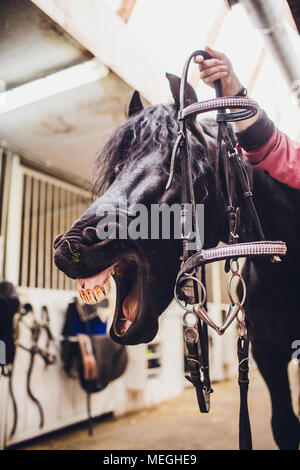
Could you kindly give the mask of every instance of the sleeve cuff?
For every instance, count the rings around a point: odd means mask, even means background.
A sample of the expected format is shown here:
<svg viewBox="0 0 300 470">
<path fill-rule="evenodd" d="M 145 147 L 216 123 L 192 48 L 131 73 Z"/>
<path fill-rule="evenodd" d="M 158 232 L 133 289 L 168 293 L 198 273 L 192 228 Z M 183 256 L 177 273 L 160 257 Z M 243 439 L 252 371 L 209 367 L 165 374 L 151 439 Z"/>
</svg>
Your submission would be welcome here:
<svg viewBox="0 0 300 470">
<path fill-rule="evenodd" d="M 264 110 L 260 110 L 260 116 L 255 123 L 243 131 L 236 134 L 238 142 L 242 148 L 248 152 L 252 152 L 261 147 L 270 139 L 273 133 L 275 128 L 274 124 L 268 117 Z"/>
</svg>

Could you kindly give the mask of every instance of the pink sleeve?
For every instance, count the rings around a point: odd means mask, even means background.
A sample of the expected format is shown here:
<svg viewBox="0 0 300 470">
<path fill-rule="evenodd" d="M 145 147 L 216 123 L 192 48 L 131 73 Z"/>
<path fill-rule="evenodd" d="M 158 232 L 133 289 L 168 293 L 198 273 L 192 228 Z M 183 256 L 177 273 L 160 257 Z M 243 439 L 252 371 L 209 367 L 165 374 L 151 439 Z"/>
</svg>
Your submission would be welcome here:
<svg viewBox="0 0 300 470">
<path fill-rule="evenodd" d="M 261 147 L 254 151 L 248 152 L 243 149 L 243 153 L 246 159 L 253 165 L 258 168 L 265 170 L 274 178 L 294 188 L 300 189 L 300 143 L 290 140 L 287 135 L 275 128 L 275 129 L 270 139 Z"/>
</svg>

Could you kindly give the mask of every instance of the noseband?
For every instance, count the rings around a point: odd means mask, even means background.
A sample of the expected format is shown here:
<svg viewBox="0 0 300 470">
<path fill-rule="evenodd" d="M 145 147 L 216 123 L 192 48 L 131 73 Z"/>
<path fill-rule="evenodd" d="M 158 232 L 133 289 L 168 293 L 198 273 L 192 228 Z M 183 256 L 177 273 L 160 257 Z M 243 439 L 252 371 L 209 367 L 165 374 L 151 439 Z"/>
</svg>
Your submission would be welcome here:
<svg viewBox="0 0 300 470">
<path fill-rule="evenodd" d="M 237 347 L 238 355 L 238 378 L 241 399 L 240 410 L 240 426 L 239 439 L 240 449 L 252 449 L 252 440 L 247 401 L 248 385 L 248 362 L 249 342 L 243 305 L 246 299 L 246 285 L 239 268 L 238 257 L 269 257 L 272 262 L 281 262 L 280 256 L 286 255 L 286 244 L 281 241 L 266 241 L 261 224 L 254 205 L 248 174 L 241 157 L 241 151 L 232 140 L 226 123 L 244 120 L 254 116 L 259 110 L 259 106 L 254 100 L 243 97 L 224 97 L 221 79 L 215 81 L 216 98 L 194 103 L 185 108 L 188 69 L 192 58 L 197 55 L 202 55 L 206 59 L 212 58 L 206 51 L 198 50 L 189 56 L 184 66 L 180 88 L 180 107 L 178 115 L 179 128 L 171 159 L 170 174 L 166 188 L 170 187 L 173 177 L 176 158 L 180 157 L 182 182 L 181 196 L 182 262 L 176 281 L 174 292 L 176 301 L 185 311 L 183 320 L 185 329 L 184 335 L 187 354 L 187 361 L 190 374 L 185 377 L 195 386 L 200 412 L 207 413 L 210 408 L 210 395 L 212 391 L 209 373 L 208 340 L 208 325 L 221 336 L 236 318 L 240 327 Z M 221 161 L 225 175 L 226 197 L 229 230 L 228 245 L 207 249 L 202 248 L 199 226 L 196 215 L 196 208 L 192 170 L 192 160 L 189 142 L 187 136 L 187 120 L 197 115 L 217 109 L 218 136 L 217 141 L 217 162 Z M 222 325 L 216 325 L 207 312 L 205 272 L 205 264 L 225 260 L 225 271 L 231 271 L 231 277 L 228 283 L 228 294 L 230 303 L 227 315 Z M 236 187 L 239 191 L 238 199 L 243 200 L 247 214 L 254 226 L 259 241 L 237 243 L 239 226 L 239 208 L 235 202 Z M 196 235 L 196 252 L 189 249 L 190 233 L 187 234 L 187 205 L 192 207 L 193 230 Z M 240 281 L 242 288 L 242 299 L 235 299 L 236 295 L 233 291 L 232 284 L 235 278 Z M 227 109 L 238 109 L 239 111 L 227 112 Z M 225 152 L 221 151 L 225 146 Z"/>
</svg>

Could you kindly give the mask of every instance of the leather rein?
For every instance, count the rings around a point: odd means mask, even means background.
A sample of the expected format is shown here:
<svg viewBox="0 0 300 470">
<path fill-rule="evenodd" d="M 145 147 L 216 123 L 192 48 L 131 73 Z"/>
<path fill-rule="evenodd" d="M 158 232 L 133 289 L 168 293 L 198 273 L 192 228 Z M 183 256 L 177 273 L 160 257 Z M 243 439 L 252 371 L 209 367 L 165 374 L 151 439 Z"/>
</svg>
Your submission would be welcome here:
<svg viewBox="0 0 300 470">
<path fill-rule="evenodd" d="M 246 299 L 246 285 L 239 268 L 238 257 L 269 257 L 274 262 L 281 262 L 280 256 L 285 256 L 287 249 L 283 241 L 266 241 L 261 224 L 254 205 L 248 174 L 241 157 L 241 150 L 236 147 L 230 135 L 227 123 L 252 118 L 259 110 L 259 106 L 254 100 L 244 97 L 224 97 L 221 79 L 215 81 L 216 98 L 198 102 L 185 107 L 188 70 L 192 58 L 197 55 L 202 55 L 206 59 L 212 58 L 206 51 L 198 50 L 191 54 L 185 63 L 180 86 L 180 106 L 178 116 L 179 128 L 171 159 L 170 174 L 166 189 L 171 186 L 176 158 L 180 158 L 182 182 L 181 194 L 182 262 L 177 278 L 174 291 L 175 299 L 185 312 L 183 317 L 187 364 L 190 374 L 185 376 L 195 387 L 199 408 L 202 413 L 210 412 L 210 395 L 212 391 L 209 372 L 208 326 L 214 329 L 221 336 L 236 318 L 239 326 L 237 350 L 239 363 L 238 370 L 238 380 L 240 388 L 240 422 L 239 441 L 240 449 L 252 449 L 252 440 L 247 400 L 248 386 L 248 367 L 249 342 L 243 305 Z M 217 111 L 218 136 L 217 141 L 217 162 L 221 161 L 225 176 L 229 237 L 227 245 L 206 249 L 202 249 L 199 224 L 197 217 L 192 170 L 191 152 L 187 135 L 187 120 L 198 115 L 213 110 Z M 229 308 L 225 320 L 221 326 L 217 326 L 207 311 L 205 271 L 205 264 L 225 259 L 225 271 L 231 271 L 231 277 L 228 283 Z M 238 243 L 239 209 L 236 204 L 235 190 L 237 187 L 245 203 L 245 207 L 257 233 L 258 241 Z M 187 214 L 188 206 L 192 208 L 192 219 L 193 229 L 196 236 L 196 250 L 189 250 L 190 235 L 187 231 Z M 235 278 L 242 284 L 242 299 L 237 299 L 231 284 Z M 236 109 L 239 111 L 227 112 L 227 109 Z M 224 146 L 226 152 L 221 152 Z M 186 295 L 187 291 L 193 294 Z"/>
</svg>

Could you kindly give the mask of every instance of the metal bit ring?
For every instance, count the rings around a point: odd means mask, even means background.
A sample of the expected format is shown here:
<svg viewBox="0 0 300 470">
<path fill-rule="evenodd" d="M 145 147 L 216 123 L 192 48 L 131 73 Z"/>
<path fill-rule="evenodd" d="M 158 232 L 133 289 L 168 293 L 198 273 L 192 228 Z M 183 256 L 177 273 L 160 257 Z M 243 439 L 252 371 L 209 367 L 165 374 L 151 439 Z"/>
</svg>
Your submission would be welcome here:
<svg viewBox="0 0 300 470">
<path fill-rule="evenodd" d="M 176 301 L 179 306 L 185 310 L 188 310 L 186 302 L 184 306 L 183 304 L 178 298 L 177 292 L 177 288 L 181 283 L 190 279 L 198 283 L 198 284 L 201 288 L 203 293 L 203 297 L 201 301 L 199 301 L 199 305 L 202 307 L 205 304 L 207 295 L 206 294 L 206 289 L 203 283 L 199 279 L 194 276 L 186 276 L 178 280 L 177 282 L 174 289 L 174 296 Z"/>
<path fill-rule="evenodd" d="M 239 268 L 240 270 L 239 264 L 239 260 L 234 258 L 233 257 L 230 261 L 229 266 L 230 264 L 230 269 L 232 273 L 232 274 L 236 274 L 239 273 Z M 233 264 L 236 263 L 235 265 L 236 269 L 233 268 Z"/>
<path fill-rule="evenodd" d="M 190 328 L 194 328 L 197 326 L 198 320 L 198 319 L 195 313 L 191 311 L 188 310 L 184 313 L 183 318 L 183 323 L 185 327 Z M 194 321 L 193 323 L 192 323 L 188 321 L 188 316 L 192 316 Z"/>
<path fill-rule="evenodd" d="M 199 337 L 198 331 L 195 328 L 187 327 L 184 332 L 184 337 L 186 342 L 192 343 L 196 343 L 198 341 Z"/>
<path fill-rule="evenodd" d="M 234 272 L 228 282 L 227 289 L 228 295 L 230 300 L 232 304 L 239 303 L 241 307 L 244 305 L 246 298 L 246 285 L 244 280 L 241 274 L 237 272 Z M 234 301 L 233 296 L 231 292 L 231 286 L 232 282 L 235 277 L 239 278 L 240 282 L 241 281 L 243 289 L 243 293 L 242 300 L 237 302 Z"/>
</svg>

